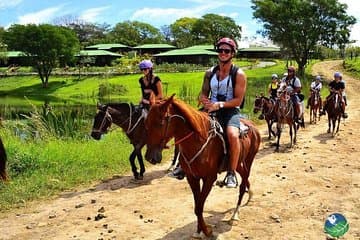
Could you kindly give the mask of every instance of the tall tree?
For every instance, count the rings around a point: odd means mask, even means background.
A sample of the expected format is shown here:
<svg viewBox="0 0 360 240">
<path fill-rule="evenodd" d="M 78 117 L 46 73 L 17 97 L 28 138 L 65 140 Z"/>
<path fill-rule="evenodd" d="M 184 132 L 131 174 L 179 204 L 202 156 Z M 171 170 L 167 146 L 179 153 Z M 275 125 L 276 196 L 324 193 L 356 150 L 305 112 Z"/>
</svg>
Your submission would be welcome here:
<svg viewBox="0 0 360 240">
<path fill-rule="evenodd" d="M 109 34 L 109 39 L 116 42 L 131 46 L 135 46 L 140 44 L 153 43 L 160 43 L 165 41 L 163 36 L 158 29 L 147 23 L 142 22 L 138 21 L 127 21 L 116 24 L 112 31 Z"/>
<path fill-rule="evenodd" d="M 194 38 L 192 34 L 193 28 L 195 24 L 198 20 L 197 18 L 184 17 L 177 20 L 172 24 L 170 26 L 171 31 L 174 42 L 177 47 L 182 48 L 192 46 L 194 43 Z"/>
<path fill-rule="evenodd" d="M 10 50 L 22 51 L 27 56 L 30 61 L 30 64 L 36 68 L 45 89 L 48 85 L 48 80 L 53 68 L 60 64 L 64 64 L 68 62 L 73 58 L 75 53 L 79 51 L 79 42 L 74 32 L 64 27 L 55 26 L 47 24 L 37 25 L 32 24 L 26 25 L 21 25 L 15 24 L 10 27 L 4 36 L 4 40 Z"/>
<path fill-rule="evenodd" d="M 229 37 L 236 40 L 241 40 L 241 30 L 242 32 L 241 26 L 237 25 L 236 23 L 232 18 L 215 14 L 206 14 L 196 21 L 192 29 L 192 33 L 197 43 L 209 43 L 214 44 L 222 37 Z"/>
<path fill-rule="evenodd" d="M 340 4 L 337 0 L 252 0 L 253 16 L 263 23 L 264 30 L 262 32 L 263 35 L 268 37 L 275 42 L 291 53 L 293 58 L 297 62 L 300 74 L 303 74 L 305 66 L 308 60 L 310 53 L 315 50 L 317 45 L 330 46 L 328 47 L 336 46 L 343 49 L 349 41 L 350 27 L 357 22 L 353 16 L 346 15 L 347 4 Z"/>
<path fill-rule="evenodd" d="M 53 23 L 58 26 L 63 26 L 68 28 L 72 30 L 76 33 L 82 47 L 94 44 L 101 43 L 107 43 L 106 35 L 110 32 L 110 25 L 105 23 L 101 24 L 91 23 L 78 18 L 77 16 L 69 15 L 64 15 L 53 20 Z"/>
</svg>

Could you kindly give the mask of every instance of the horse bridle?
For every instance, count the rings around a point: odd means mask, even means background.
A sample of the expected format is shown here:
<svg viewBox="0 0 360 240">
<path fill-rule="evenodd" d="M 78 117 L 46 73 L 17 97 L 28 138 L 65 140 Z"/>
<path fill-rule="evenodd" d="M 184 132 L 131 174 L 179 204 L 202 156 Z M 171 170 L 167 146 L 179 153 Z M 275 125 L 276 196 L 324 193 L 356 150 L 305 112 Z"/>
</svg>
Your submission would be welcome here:
<svg viewBox="0 0 360 240">
<path fill-rule="evenodd" d="M 167 136 L 168 132 L 170 123 L 172 118 L 176 117 L 180 118 L 185 122 L 186 122 L 185 118 L 182 116 L 177 114 L 171 115 L 170 115 L 168 111 L 167 111 L 164 117 L 161 121 L 160 125 L 163 126 L 166 122 L 165 130 L 160 142 L 161 149 L 162 148 L 164 148 L 166 146 L 167 140 L 170 138 Z M 182 141 L 177 141 L 176 144 L 178 144 L 188 138 L 190 136 L 185 136 L 185 137 L 180 140 Z M 194 131 L 190 132 L 193 133 L 193 132 Z"/>
<path fill-rule="evenodd" d="M 112 122 L 112 118 L 109 112 L 108 113 L 108 109 L 106 109 L 104 116 L 100 125 L 99 128 L 94 130 L 95 129 L 91 130 L 94 132 L 103 133 L 103 131 L 102 132 L 101 130 L 105 124 L 105 120 L 108 119 L 109 119 L 110 123 L 110 126 Z M 107 130 L 104 131 L 105 133 Z M 99 110 L 102 111 L 104 110 Z"/>
<path fill-rule="evenodd" d="M 136 123 L 131 127 L 132 119 L 134 113 L 132 112 L 132 108 L 130 104 L 128 104 L 129 108 L 129 117 L 127 118 L 121 123 L 118 125 L 122 126 L 125 122 L 129 121 L 128 126 L 126 133 L 129 134 L 136 128 L 142 118 L 146 118 L 145 117 L 143 113 L 138 119 Z M 99 128 L 92 131 L 94 132 L 98 132 L 103 133 L 101 130 L 103 127 L 105 123 L 106 118 L 107 119 L 110 121 L 110 125 L 108 126 L 111 126 L 112 122 L 112 118 L 110 113 L 108 112 L 108 108 L 107 106 L 106 111 L 102 110 L 99 110 L 105 112 L 104 116 Z M 105 130 L 104 132 L 106 132 Z"/>
<path fill-rule="evenodd" d="M 191 165 L 200 154 L 204 151 L 206 147 L 210 142 L 211 139 L 217 136 L 221 139 L 223 144 L 224 154 L 228 153 L 227 152 L 226 148 L 225 141 L 222 134 L 216 130 L 216 125 L 218 125 L 214 122 L 211 122 L 212 127 L 209 131 L 208 137 L 207 137 L 206 141 L 199 150 L 190 160 L 184 155 L 182 151 L 180 151 L 181 156 L 184 158 L 184 161 L 187 165 L 192 175 L 195 176 L 195 175 L 192 170 Z M 167 138 L 168 139 L 167 135 L 169 127 L 170 122 L 173 117 L 177 117 L 181 118 L 186 123 L 186 119 L 182 116 L 177 114 L 171 115 L 167 112 L 161 122 L 161 126 L 165 124 L 164 122 L 166 122 L 166 127 L 162 139 L 160 143 L 160 145 L 163 149 L 165 146 Z M 194 131 L 191 131 L 190 133 L 180 139 L 176 141 L 174 145 L 179 144 L 187 139 L 194 134 Z M 213 120 L 209 119 L 211 120 L 209 121 L 215 121 Z"/>
<path fill-rule="evenodd" d="M 264 106 L 265 98 L 262 96 L 260 97 L 261 101 L 261 105 L 259 107 L 255 106 L 255 109 L 259 111 L 260 109 L 264 115 L 268 115 L 274 110 L 274 106 L 273 106 L 270 108 L 269 109 L 267 112 L 264 112 Z"/>
</svg>

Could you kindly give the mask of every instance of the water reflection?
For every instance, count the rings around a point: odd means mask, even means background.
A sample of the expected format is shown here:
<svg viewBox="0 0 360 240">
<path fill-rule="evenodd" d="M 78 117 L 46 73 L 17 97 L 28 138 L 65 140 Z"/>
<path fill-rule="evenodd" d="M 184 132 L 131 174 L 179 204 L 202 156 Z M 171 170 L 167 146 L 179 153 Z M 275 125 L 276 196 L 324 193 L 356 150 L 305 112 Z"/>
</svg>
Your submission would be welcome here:
<svg viewBox="0 0 360 240">
<path fill-rule="evenodd" d="M 127 99 L 112 98 L 100 99 L 80 99 L 76 100 L 72 99 L 61 99 L 54 97 L 40 97 L 32 98 L 1 97 L 0 98 L 0 117 L 7 120 L 22 119 L 26 116 L 28 116 L 35 111 L 44 113 L 50 111 L 57 113 L 66 113 L 71 115 L 72 117 L 77 118 L 80 116 L 86 119 L 92 119 L 96 112 L 96 107 L 97 103 L 123 102 L 127 102 Z"/>
</svg>

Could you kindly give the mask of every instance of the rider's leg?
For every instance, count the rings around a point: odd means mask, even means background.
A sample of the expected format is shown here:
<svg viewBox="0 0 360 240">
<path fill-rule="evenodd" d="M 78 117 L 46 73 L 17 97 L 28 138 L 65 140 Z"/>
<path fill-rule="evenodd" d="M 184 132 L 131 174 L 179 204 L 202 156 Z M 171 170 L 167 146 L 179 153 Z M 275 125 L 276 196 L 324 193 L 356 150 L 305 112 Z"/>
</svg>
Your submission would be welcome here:
<svg viewBox="0 0 360 240">
<path fill-rule="evenodd" d="M 237 187 L 237 181 L 235 173 L 238 165 L 238 163 L 240 152 L 240 141 L 239 136 L 240 132 L 239 128 L 232 126 L 228 126 L 226 130 L 229 144 L 229 168 L 225 181 L 226 186 L 230 188 L 234 188 Z"/>
<path fill-rule="evenodd" d="M 345 106 L 347 106 L 347 100 L 346 96 L 343 96 L 344 102 L 345 102 Z"/>
<path fill-rule="evenodd" d="M 348 116 L 348 115 L 345 111 L 345 107 L 346 105 L 345 101 L 342 101 L 341 105 L 343 113 L 342 116 L 343 118 L 347 118 Z"/>
<path fill-rule="evenodd" d="M 323 107 L 320 112 L 320 115 L 325 115 L 325 112 L 327 108 L 327 97 L 322 104 Z"/>
</svg>

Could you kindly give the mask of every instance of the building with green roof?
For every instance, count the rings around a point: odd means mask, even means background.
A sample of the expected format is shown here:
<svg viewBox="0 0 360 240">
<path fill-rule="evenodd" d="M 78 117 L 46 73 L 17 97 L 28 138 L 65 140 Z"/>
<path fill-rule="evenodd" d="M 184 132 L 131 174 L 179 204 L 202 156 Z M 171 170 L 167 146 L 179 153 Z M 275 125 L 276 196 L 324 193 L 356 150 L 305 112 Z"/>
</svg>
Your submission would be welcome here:
<svg viewBox="0 0 360 240">
<path fill-rule="evenodd" d="M 122 56 L 121 54 L 115 53 L 109 51 L 103 50 L 82 50 L 77 54 L 75 55 L 76 57 L 81 58 L 90 58 L 94 59 L 94 65 L 99 66 L 110 66 L 112 61 L 117 58 L 121 58 Z"/>
<path fill-rule="evenodd" d="M 207 45 L 197 45 L 199 46 L 194 46 L 182 49 L 178 49 L 165 52 L 157 54 L 154 55 L 155 59 L 158 64 L 165 62 L 170 63 L 183 63 L 200 64 L 205 65 L 210 63 L 212 59 L 216 60 L 217 58 L 217 53 L 213 51 L 207 50 L 210 47 Z"/>
<path fill-rule="evenodd" d="M 114 43 L 108 44 L 98 44 L 85 47 L 85 50 L 104 50 L 112 52 L 120 53 L 122 52 L 126 52 L 131 50 L 131 47 L 130 47 L 126 45 Z"/>
<path fill-rule="evenodd" d="M 176 47 L 172 45 L 166 44 L 145 44 L 141 45 L 133 47 L 133 49 L 137 51 L 140 54 L 148 54 L 152 55 L 167 51 L 171 50 L 176 49 Z"/>
</svg>

